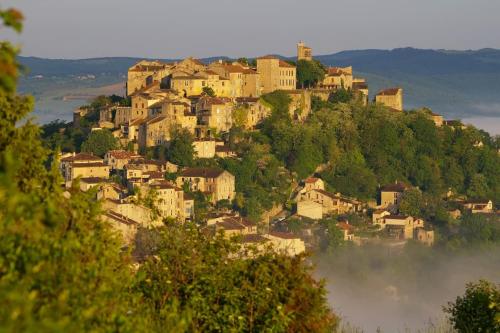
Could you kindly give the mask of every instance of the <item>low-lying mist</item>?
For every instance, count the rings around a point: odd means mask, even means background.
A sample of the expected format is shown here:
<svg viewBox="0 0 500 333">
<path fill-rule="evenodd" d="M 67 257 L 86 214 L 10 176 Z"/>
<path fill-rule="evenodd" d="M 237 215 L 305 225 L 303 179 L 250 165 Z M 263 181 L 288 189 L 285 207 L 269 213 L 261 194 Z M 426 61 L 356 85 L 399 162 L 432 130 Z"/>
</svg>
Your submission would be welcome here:
<svg viewBox="0 0 500 333">
<path fill-rule="evenodd" d="M 332 254 L 316 255 L 315 260 L 317 265 L 316 276 L 326 280 L 330 303 L 336 313 L 342 317 L 343 322 L 359 328 L 366 332 L 376 332 L 379 327 L 382 332 L 415 332 L 421 330 L 425 332 L 431 327 L 441 325 L 446 322 L 443 306 L 465 292 L 465 283 L 485 279 L 496 283 L 500 282 L 500 247 L 451 254 L 441 250 L 428 248 L 415 244 L 408 244 L 405 248 L 397 250 L 375 245 L 361 247 L 353 246 L 344 247 Z"/>
</svg>

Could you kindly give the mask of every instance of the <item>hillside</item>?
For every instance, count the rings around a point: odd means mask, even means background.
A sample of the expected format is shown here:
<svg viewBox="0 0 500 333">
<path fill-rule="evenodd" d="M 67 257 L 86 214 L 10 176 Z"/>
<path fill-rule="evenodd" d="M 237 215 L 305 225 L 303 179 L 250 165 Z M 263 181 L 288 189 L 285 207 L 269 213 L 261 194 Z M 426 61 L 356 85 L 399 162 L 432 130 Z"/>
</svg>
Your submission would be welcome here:
<svg viewBox="0 0 500 333">
<path fill-rule="evenodd" d="M 500 116 L 500 97 L 498 93 L 500 89 L 500 50 L 486 49 L 470 51 L 425 50 L 409 48 L 402 49 L 346 51 L 330 55 L 317 56 L 316 58 L 327 65 L 345 66 L 352 65 L 356 73 L 368 79 L 372 94 L 383 87 L 399 85 L 405 88 L 405 103 L 408 108 L 423 106 L 429 106 L 437 112 L 442 113 L 450 117 L 493 116 Z"/>
<path fill-rule="evenodd" d="M 367 77 L 372 95 L 381 88 L 391 86 L 402 86 L 405 90 L 405 104 L 407 108 L 427 106 L 449 118 L 467 118 L 479 116 L 500 116 L 500 50 L 488 49 L 469 51 L 426 50 L 410 48 L 389 50 L 368 50 L 346 51 L 333 54 L 315 56 L 319 60 L 328 66 L 343 66 L 352 65 L 356 75 Z M 54 59 L 45 59 L 33 57 L 19 57 L 20 62 L 29 69 L 28 75 L 20 82 L 20 92 L 34 94 L 38 101 L 37 114 L 43 123 L 57 118 L 68 119 L 71 110 L 83 101 L 62 102 L 62 97 L 68 94 L 82 93 L 81 89 L 94 88 L 115 84 L 124 80 L 127 68 L 141 59 L 123 57 L 70 60 Z M 208 58 L 201 61 L 209 62 L 217 58 Z M 165 61 L 172 61 L 175 59 L 161 59 Z M 94 94 L 100 91 L 93 89 Z"/>
</svg>

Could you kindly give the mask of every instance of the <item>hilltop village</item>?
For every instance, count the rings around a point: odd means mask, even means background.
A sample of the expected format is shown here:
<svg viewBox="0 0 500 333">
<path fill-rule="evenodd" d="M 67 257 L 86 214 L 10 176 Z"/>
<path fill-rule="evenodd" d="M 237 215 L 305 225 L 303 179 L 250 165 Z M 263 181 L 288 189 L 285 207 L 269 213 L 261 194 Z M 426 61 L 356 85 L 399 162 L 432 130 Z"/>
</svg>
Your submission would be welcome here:
<svg viewBox="0 0 500 333">
<path fill-rule="evenodd" d="M 209 234 L 223 233 L 227 237 L 235 237 L 243 246 L 268 247 L 293 256 L 320 245 L 334 227 L 342 241 L 360 245 L 375 242 L 397 246 L 412 240 L 431 247 L 435 241 L 434 227 L 420 216 L 409 214 L 398 206 L 407 193 L 420 192 L 419 188 L 395 179 L 385 184 L 379 184 L 376 198 L 358 198 L 330 189 L 321 177 L 321 167 L 304 177 L 291 176 L 283 195 L 282 204 L 273 203 L 270 208 L 256 216 L 242 207 L 241 201 L 252 200 L 248 194 L 245 198 L 238 187 L 239 177 L 248 177 L 243 174 L 234 174 L 221 166 L 242 162 L 234 129 L 257 136 L 264 121 L 274 114 L 273 98 L 287 99 L 287 113 L 295 127 L 300 126 L 311 116 L 314 106 L 347 94 L 351 100 L 363 106 L 378 105 L 390 114 L 404 114 L 403 89 L 395 86 L 378 92 L 370 102 L 366 79 L 354 76 L 352 67 L 325 67 L 313 59 L 312 49 L 301 42 L 297 44 L 297 63 L 274 56 L 263 56 L 253 60 L 241 59 L 234 61 L 220 60 L 207 64 L 193 58 L 171 63 L 143 60 L 128 69 L 125 99 L 99 106 L 97 115 L 87 106 L 74 111 L 73 127 L 80 128 L 93 118 L 97 126 L 92 126 L 92 133 L 103 131 L 111 132 L 119 148 L 101 152 L 101 156 L 87 152 L 63 152 L 60 157 L 60 169 L 66 189 L 77 187 L 82 191 L 91 191 L 102 203 L 104 220 L 108 221 L 122 234 L 125 245 L 133 243 L 139 229 L 160 226 L 165 223 L 183 223 L 192 221 Z M 463 213 L 496 214 L 492 200 L 456 196 L 448 212 L 455 220 Z M 436 127 L 465 128 L 459 121 L 445 121 L 441 115 L 428 111 L 424 114 Z M 196 163 L 182 163 L 170 157 L 184 144 L 188 144 Z M 324 73 L 319 80 L 309 79 L 306 74 L 314 73 L 314 68 L 320 68 Z M 271 171 L 269 161 L 258 160 L 257 164 L 262 163 L 262 172 Z M 285 177 L 286 171 L 277 167 L 275 178 Z M 328 221 L 328 228 L 319 228 L 316 221 Z M 297 70 L 311 65 L 312 71 Z M 479 140 L 474 144 L 480 147 L 483 143 Z"/>
</svg>

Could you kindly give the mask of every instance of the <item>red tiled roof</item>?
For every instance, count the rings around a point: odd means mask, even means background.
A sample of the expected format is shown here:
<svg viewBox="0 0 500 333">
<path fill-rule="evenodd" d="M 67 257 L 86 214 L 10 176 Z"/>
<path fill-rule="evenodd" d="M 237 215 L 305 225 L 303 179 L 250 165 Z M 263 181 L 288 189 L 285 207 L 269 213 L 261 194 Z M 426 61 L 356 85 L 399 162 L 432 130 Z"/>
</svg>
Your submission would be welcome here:
<svg viewBox="0 0 500 333">
<path fill-rule="evenodd" d="M 316 191 L 324 195 L 333 199 L 340 199 L 339 197 L 332 193 L 328 192 L 324 190 L 319 189 L 315 189 L 312 191 Z"/>
<path fill-rule="evenodd" d="M 293 233 L 279 232 L 270 232 L 269 235 L 279 238 L 286 239 L 297 239 L 298 237 L 292 234 Z"/>
<path fill-rule="evenodd" d="M 159 122 L 167 119 L 167 117 L 162 115 L 158 115 L 150 118 L 146 121 L 148 125 L 157 123 Z"/>
<path fill-rule="evenodd" d="M 343 230 L 351 231 L 353 228 L 354 227 L 349 224 L 345 222 L 339 222 L 338 224 L 337 222 L 337 227 Z"/>
<path fill-rule="evenodd" d="M 108 151 L 108 154 L 113 157 L 117 159 L 126 159 L 139 158 L 142 156 L 133 152 L 121 150 L 111 150 L 113 151 Z"/>
<path fill-rule="evenodd" d="M 213 168 L 186 168 L 179 173 L 179 176 L 184 177 L 190 177 L 211 178 L 215 178 L 221 175 L 224 171 L 225 170 Z"/>
<path fill-rule="evenodd" d="M 102 161 L 102 159 L 100 157 L 92 155 L 93 154 L 83 153 L 78 153 L 78 154 L 61 159 L 61 162 L 68 162 L 87 161 Z"/>
<path fill-rule="evenodd" d="M 256 58 L 258 59 L 278 59 L 279 61 L 279 58 L 275 56 L 271 55 L 268 55 L 260 57 Z"/>
<path fill-rule="evenodd" d="M 74 168 L 78 168 L 83 167 L 81 168 L 88 167 L 108 167 L 107 165 L 102 162 L 96 162 L 94 163 L 73 163 L 72 166 Z"/>
<path fill-rule="evenodd" d="M 139 118 L 134 120 L 129 123 L 129 126 L 138 126 L 145 122 L 146 120 L 146 118 Z"/>
<path fill-rule="evenodd" d="M 328 67 L 327 74 L 330 76 L 339 76 L 344 73 L 338 68 L 336 67 L 330 67 L 329 69 Z"/>
<path fill-rule="evenodd" d="M 256 234 L 245 234 L 247 235 L 243 235 L 241 241 L 243 243 L 262 243 L 270 241 L 266 238 L 260 235 Z"/>
<path fill-rule="evenodd" d="M 216 223 L 216 225 L 221 227 L 226 230 L 241 230 L 245 229 L 245 226 L 240 223 L 236 220 L 231 218 L 226 218 L 220 222 Z"/>
<path fill-rule="evenodd" d="M 388 192 L 404 192 L 408 187 L 406 184 L 401 182 L 396 182 L 398 183 L 390 184 L 386 185 L 381 187 L 381 191 Z"/>
<path fill-rule="evenodd" d="M 260 100 L 256 97 L 238 97 L 234 99 L 237 101 L 235 102 L 242 103 L 254 103 Z"/>
<path fill-rule="evenodd" d="M 279 62 L 279 67 L 294 68 L 295 68 L 295 66 L 291 64 L 288 63 L 288 62 L 281 60 Z"/>
<path fill-rule="evenodd" d="M 229 98 L 221 97 L 216 97 L 204 96 L 203 99 L 203 101 L 210 105 L 223 105 L 230 102 L 231 101 Z"/>
<path fill-rule="evenodd" d="M 401 220 L 405 220 L 410 217 L 409 216 L 399 215 L 388 215 L 384 217 L 386 219 Z"/>
<path fill-rule="evenodd" d="M 106 181 L 104 178 L 96 177 L 83 177 L 85 178 L 80 178 L 80 181 L 82 181 L 88 184 L 97 184 Z"/>
<path fill-rule="evenodd" d="M 377 95 L 382 96 L 392 96 L 398 94 L 398 92 L 402 89 L 400 88 L 390 88 L 381 91 L 377 93 Z"/>
<path fill-rule="evenodd" d="M 368 89 L 368 86 L 366 82 L 353 82 L 352 86 L 354 90 L 355 89 L 359 89 L 360 90 L 364 89 Z"/>
<path fill-rule="evenodd" d="M 311 177 L 307 178 L 303 181 L 306 183 L 314 183 L 319 180 L 319 178 Z"/>
<path fill-rule="evenodd" d="M 145 175 L 149 176 L 149 179 L 163 179 L 164 177 L 164 176 L 163 172 L 159 171 L 147 171 L 142 174 Z"/>
<path fill-rule="evenodd" d="M 152 184 L 150 184 L 150 187 L 157 189 L 176 189 L 176 186 L 175 186 L 167 181 L 166 180 L 164 181 L 159 181 Z"/>
<path fill-rule="evenodd" d="M 113 211 L 109 211 L 104 214 L 108 217 L 120 223 L 128 225 L 138 225 L 140 224 L 136 221 L 129 218 L 125 216 L 120 214 Z"/>
</svg>

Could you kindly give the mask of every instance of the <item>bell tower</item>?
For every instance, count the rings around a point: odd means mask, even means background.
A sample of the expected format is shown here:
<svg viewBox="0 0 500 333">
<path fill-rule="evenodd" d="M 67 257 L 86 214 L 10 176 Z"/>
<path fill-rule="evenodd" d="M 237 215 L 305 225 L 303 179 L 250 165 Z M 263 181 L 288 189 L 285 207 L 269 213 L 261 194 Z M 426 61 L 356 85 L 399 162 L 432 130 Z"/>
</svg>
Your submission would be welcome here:
<svg viewBox="0 0 500 333">
<path fill-rule="evenodd" d="M 300 41 L 297 45 L 297 60 L 304 60 L 311 61 L 312 59 L 312 50 L 309 46 L 308 48 L 303 41 Z"/>
</svg>

